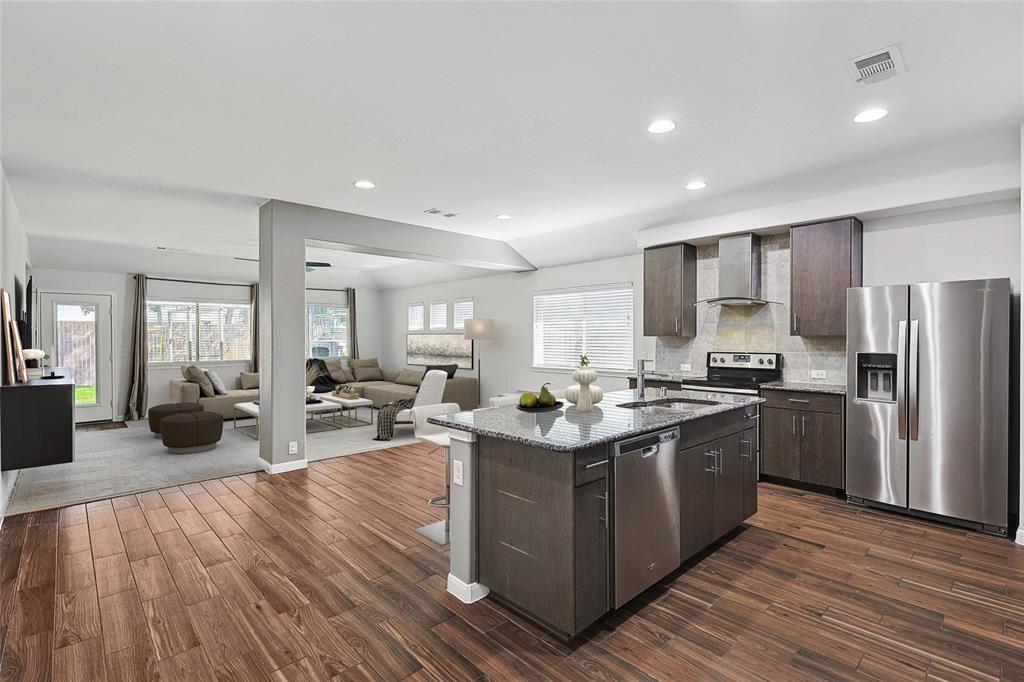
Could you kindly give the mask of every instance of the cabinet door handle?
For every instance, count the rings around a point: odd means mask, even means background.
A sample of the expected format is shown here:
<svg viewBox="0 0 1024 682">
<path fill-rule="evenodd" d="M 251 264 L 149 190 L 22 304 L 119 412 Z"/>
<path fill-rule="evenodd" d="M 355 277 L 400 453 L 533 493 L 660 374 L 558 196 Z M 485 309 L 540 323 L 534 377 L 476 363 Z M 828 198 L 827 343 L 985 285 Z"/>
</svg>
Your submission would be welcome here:
<svg viewBox="0 0 1024 682">
<path fill-rule="evenodd" d="M 792 416 L 792 435 L 796 435 L 796 415 Z"/>
<path fill-rule="evenodd" d="M 799 331 L 798 318 L 797 314 L 794 311 L 792 314 L 792 331 L 795 333 Z"/>
<path fill-rule="evenodd" d="M 804 436 L 806 435 L 806 417 L 802 415 L 801 420 L 801 435 Z"/>
<path fill-rule="evenodd" d="M 603 503 L 604 512 L 603 517 L 598 520 L 603 521 L 606 529 L 607 529 L 609 525 L 608 516 L 608 495 L 606 491 L 605 495 L 599 496 Z"/>
<path fill-rule="evenodd" d="M 751 441 L 746 439 L 741 439 L 740 442 L 741 444 L 746 446 L 746 454 L 742 453 L 740 454 L 741 458 L 748 460 L 752 460 L 752 452 Z"/>
<path fill-rule="evenodd" d="M 595 462 L 586 465 L 584 469 L 591 469 L 600 466 L 609 464 L 607 460 L 602 460 Z"/>
<path fill-rule="evenodd" d="M 676 317 L 675 320 L 675 332 L 678 334 L 680 331 L 680 321 L 678 317 Z"/>
<path fill-rule="evenodd" d="M 811 402 L 810 400 L 802 399 L 789 398 L 787 402 L 805 404 L 810 404 Z"/>
<path fill-rule="evenodd" d="M 708 468 L 706 463 L 705 467 L 705 471 L 711 473 L 717 473 L 717 455 L 716 451 L 712 450 L 713 451 L 705 451 L 705 457 L 712 457 L 714 461 L 712 468 Z"/>
<path fill-rule="evenodd" d="M 722 462 L 724 450 L 718 448 L 717 453 L 717 466 L 716 475 L 720 475 L 722 471 Z"/>
</svg>

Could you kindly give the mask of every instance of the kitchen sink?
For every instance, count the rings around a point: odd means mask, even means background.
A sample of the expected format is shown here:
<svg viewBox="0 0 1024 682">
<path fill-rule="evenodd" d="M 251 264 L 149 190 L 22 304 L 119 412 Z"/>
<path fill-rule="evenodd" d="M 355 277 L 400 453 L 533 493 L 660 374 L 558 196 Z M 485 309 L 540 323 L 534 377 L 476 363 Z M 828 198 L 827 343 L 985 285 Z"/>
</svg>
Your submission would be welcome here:
<svg viewBox="0 0 1024 682">
<path fill-rule="evenodd" d="M 623 408 L 658 407 L 670 407 L 674 404 L 693 405 L 713 405 L 720 404 L 716 401 L 703 399 L 687 398 L 678 398 L 666 397 L 653 399 L 635 401 L 619 404 L 616 406 Z"/>
</svg>

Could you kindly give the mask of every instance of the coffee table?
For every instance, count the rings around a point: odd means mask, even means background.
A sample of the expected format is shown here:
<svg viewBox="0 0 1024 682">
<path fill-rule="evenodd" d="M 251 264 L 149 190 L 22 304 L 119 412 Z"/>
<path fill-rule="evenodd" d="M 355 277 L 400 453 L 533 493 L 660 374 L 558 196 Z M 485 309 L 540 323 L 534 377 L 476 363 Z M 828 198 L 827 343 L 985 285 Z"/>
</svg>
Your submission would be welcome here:
<svg viewBox="0 0 1024 682">
<path fill-rule="evenodd" d="M 233 422 L 234 429 L 239 431 L 255 440 L 259 440 L 260 428 L 260 406 L 254 402 L 242 402 L 234 405 Z M 324 400 L 323 402 L 305 405 L 305 412 L 307 416 L 307 432 L 309 424 L 313 423 L 334 429 L 342 429 L 342 424 L 337 420 L 323 418 L 329 414 L 340 414 L 344 409 L 336 403 Z M 239 426 L 237 420 L 241 418 L 251 417 L 256 419 L 256 424 Z"/>
<path fill-rule="evenodd" d="M 341 410 L 339 420 L 343 426 L 364 425 L 372 425 L 374 416 L 373 402 L 365 398 L 347 398 L 333 395 L 328 393 L 318 395 L 322 400 L 330 402 L 340 406 Z M 358 419 L 358 409 L 362 407 L 369 407 L 370 415 L 369 421 L 365 421 Z M 355 416 L 350 415 L 346 415 L 346 412 L 353 412 Z"/>
</svg>

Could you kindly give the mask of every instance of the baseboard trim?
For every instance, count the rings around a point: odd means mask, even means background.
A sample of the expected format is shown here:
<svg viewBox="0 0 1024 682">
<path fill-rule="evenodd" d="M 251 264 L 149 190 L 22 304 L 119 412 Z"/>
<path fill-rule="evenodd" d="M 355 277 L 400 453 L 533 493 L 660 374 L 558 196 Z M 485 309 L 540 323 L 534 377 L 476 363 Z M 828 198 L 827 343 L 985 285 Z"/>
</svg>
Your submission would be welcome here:
<svg viewBox="0 0 1024 682">
<path fill-rule="evenodd" d="M 1015 539 L 1015 542 L 1020 545 L 1024 545 L 1024 525 L 1023 527 L 1018 528 Z"/>
<path fill-rule="evenodd" d="M 487 596 L 489 592 L 489 588 L 477 582 L 470 584 L 464 582 L 449 572 L 447 580 L 447 591 L 462 602 L 469 604 L 480 600 Z"/>
<path fill-rule="evenodd" d="M 262 459 L 259 460 L 260 465 L 267 473 L 274 474 L 278 474 L 300 469 L 307 468 L 308 464 L 307 459 L 303 459 L 295 460 L 278 464 L 273 464 Z"/>
</svg>

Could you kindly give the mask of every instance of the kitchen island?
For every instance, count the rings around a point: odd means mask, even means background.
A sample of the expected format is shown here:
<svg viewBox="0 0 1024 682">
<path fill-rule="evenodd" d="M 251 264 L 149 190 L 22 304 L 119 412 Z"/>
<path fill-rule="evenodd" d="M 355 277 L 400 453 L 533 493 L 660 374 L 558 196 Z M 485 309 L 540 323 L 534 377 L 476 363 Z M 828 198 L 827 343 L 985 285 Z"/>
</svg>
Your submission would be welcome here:
<svg viewBox="0 0 1024 682">
<path fill-rule="evenodd" d="M 449 592 L 468 603 L 490 594 L 563 637 L 571 637 L 628 600 L 731 531 L 756 511 L 758 396 L 711 394 L 700 391 L 669 391 L 664 397 L 652 388 L 639 401 L 635 391 L 611 392 L 588 414 L 569 406 L 549 412 L 523 412 L 512 406 L 466 411 L 429 420 L 450 430 L 452 472 Z"/>
</svg>

